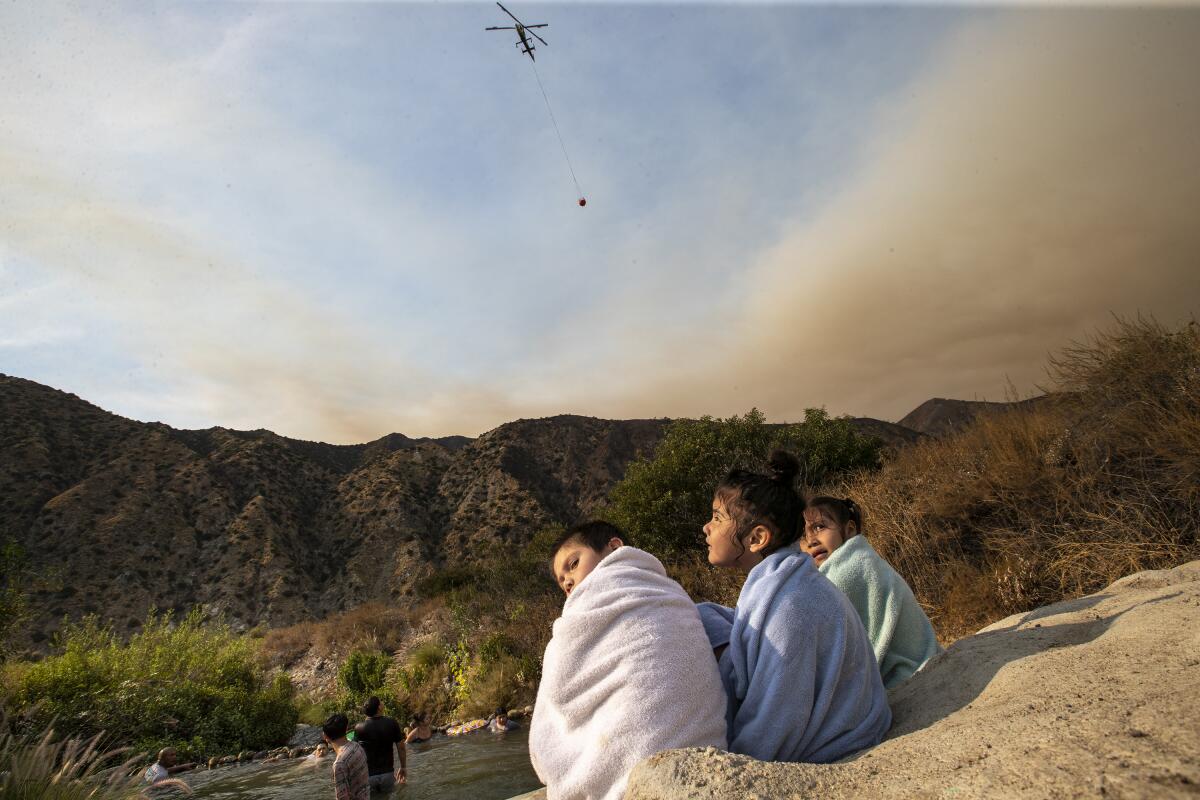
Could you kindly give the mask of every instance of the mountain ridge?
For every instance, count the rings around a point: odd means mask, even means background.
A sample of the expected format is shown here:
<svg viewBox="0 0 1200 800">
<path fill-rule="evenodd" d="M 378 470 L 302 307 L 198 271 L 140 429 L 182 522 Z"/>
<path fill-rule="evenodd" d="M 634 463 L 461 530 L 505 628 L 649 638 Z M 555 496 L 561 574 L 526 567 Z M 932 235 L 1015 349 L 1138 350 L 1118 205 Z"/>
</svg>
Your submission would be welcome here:
<svg viewBox="0 0 1200 800">
<path fill-rule="evenodd" d="M 473 562 L 494 546 L 520 546 L 542 527 L 569 523 L 597 511 L 634 457 L 652 454 L 670 419 L 606 420 L 576 415 L 514 420 L 476 437 L 414 438 L 395 432 L 363 444 L 339 445 L 290 439 L 267 430 L 175 429 L 161 422 L 143 423 L 112 414 L 75 395 L 20 378 L 0 375 L 0 537 L 13 537 L 27 550 L 32 568 L 54 579 L 32 591 L 31 643 L 39 645 L 67 618 L 96 613 L 113 620 L 118 633 L 135 630 L 151 607 L 181 611 L 198 606 L 239 626 L 285 625 L 373 601 L 404 602 L 421 580 L 448 565 Z M 855 427 L 897 448 L 923 437 L 894 423 L 860 417 Z"/>
</svg>

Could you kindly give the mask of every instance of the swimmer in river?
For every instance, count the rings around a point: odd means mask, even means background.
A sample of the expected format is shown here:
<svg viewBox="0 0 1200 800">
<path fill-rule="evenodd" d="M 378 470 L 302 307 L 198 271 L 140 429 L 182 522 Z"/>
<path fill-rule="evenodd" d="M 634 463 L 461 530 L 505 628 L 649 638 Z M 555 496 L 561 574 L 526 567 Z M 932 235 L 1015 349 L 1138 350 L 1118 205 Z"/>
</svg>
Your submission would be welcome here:
<svg viewBox="0 0 1200 800">
<path fill-rule="evenodd" d="M 412 721 L 412 727 L 406 737 L 406 744 L 419 744 L 428 741 L 432 736 L 432 729 L 428 721 L 428 714 L 424 712 L 417 714 Z"/>
</svg>

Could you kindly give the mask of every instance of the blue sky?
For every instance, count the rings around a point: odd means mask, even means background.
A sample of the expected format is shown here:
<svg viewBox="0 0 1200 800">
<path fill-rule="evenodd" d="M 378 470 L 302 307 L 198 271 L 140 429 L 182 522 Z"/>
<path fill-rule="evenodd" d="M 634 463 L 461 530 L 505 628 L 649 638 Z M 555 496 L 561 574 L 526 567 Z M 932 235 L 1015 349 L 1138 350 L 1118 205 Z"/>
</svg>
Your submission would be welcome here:
<svg viewBox="0 0 1200 800">
<path fill-rule="evenodd" d="M 894 419 L 930 395 L 989 396 L 1033 389 L 1046 352 L 1103 324 L 1111 313 L 1151 312 L 1172 323 L 1195 311 L 1197 240 L 1182 209 L 1200 199 L 1199 105 L 1186 74 L 1200 74 L 1197 12 L 772 5 L 508 3 L 526 22 L 549 22 L 537 66 L 589 205 L 581 209 L 532 70 L 505 33 L 482 31 L 506 20 L 492 3 L 57 3 L 5 5 L 0 20 L 0 371 L 64 388 L 119 414 L 186 427 L 264 427 L 302 438 L 361 442 L 394 430 L 412 435 L 475 434 L 513 418 L 567 412 L 619 417 L 729 414 L 760 406 L 774 419 L 796 419 L 807 405 Z"/>
</svg>

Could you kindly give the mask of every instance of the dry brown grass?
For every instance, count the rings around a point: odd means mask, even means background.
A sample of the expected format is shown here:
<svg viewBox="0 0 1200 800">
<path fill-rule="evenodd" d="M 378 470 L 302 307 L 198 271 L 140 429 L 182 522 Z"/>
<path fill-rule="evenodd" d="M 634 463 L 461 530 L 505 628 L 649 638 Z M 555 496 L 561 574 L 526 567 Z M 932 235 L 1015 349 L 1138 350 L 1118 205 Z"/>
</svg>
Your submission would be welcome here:
<svg viewBox="0 0 1200 800">
<path fill-rule="evenodd" d="M 307 621 L 283 628 L 269 630 L 263 637 L 262 651 L 270 665 L 287 667 L 309 652 L 322 656 L 342 656 L 357 648 L 368 647 L 388 652 L 400 650 L 413 627 L 414 615 L 419 615 L 421 609 L 407 609 L 376 603 L 368 603 L 345 612 L 339 613 L 318 621 Z"/>
<path fill-rule="evenodd" d="M 1068 349 L 1049 363 L 1052 384 L 1044 400 L 980 418 L 955 436 L 921 443 L 896 455 L 879 473 L 858 476 L 836 490 L 858 499 L 867 514 L 865 528 L 878 551 L 908 580 L 944 641 L 951 641 L 1003 616 L 1094 591 L 1133 571 L 1171 566 L 1200 557 L 1195 535 L 1200 523 L 1200 330 L 1194 322 L 1173 332 L 1149 320 L 1118 320 L 1111 331 Z"/>
</svg>

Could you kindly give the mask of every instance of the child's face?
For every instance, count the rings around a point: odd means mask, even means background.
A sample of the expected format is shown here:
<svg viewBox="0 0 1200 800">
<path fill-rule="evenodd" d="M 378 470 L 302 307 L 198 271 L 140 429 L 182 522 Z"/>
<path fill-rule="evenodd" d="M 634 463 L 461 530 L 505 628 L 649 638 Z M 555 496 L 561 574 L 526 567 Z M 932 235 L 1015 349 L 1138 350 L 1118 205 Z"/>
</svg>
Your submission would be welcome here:
<svg viewBox="0 0 1200 800">
<path fill-rule="evenodd" d="M 823 508 L 809 508 L 804 511 L 805 529 L 800 543 L 801 549 L 812 557 L 815 563 L 819 566 L 839 547 L 844 543 L 849 532 Z"/>
<path fill-rule="evenodd" d="M 562 546 L 555 555 L 553 561 L 553 573 L 561 589 L 569 596 L 573 590 L 604 558 L 623 544 L 619 538 L 613 537 L 602 551 L 594 550 L 580 539 L 572 539 Z"/>
<path fill-rule="evenodd" d="M 708 549 L 708 561 L 715 566 L 737 568 L 747 571 L 762 560 L 761 551 L 768 545 L 770 534 L 761 526 L 757 526 L 740 542 L 736 536 L 738 525 L 721 497 L 715 495 L 712 505 L 712 518 L 703 528 Z"/>
</svg>

